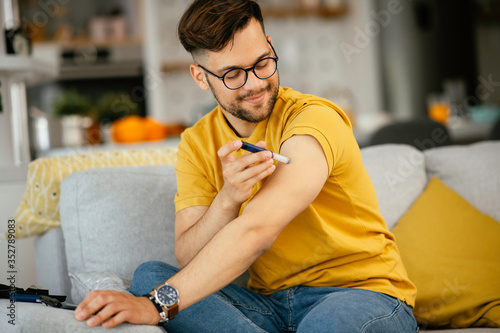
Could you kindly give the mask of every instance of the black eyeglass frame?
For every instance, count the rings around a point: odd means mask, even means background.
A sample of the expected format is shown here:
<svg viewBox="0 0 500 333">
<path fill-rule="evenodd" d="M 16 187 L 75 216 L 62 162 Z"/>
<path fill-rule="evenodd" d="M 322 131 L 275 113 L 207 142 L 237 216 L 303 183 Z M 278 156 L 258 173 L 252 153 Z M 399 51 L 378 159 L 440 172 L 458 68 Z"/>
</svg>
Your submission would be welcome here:
<svg viewBox="0 0 500 333">
<path fill-rule="evenodd" d="M 256 77 L 262 80 L 267 79 L 273 76 L 276 72 L 279 66 L 277 65 L 279 58 L 274 48 L 271 43 L 267 40 L 268 44 L 270 45 L 275 57 L 267 57 L 263 58 L 258 61 L 251 67 L 246 69 L 242 68 L 234 68 L 228 71 L 221 76 L 219 76 L 208 70 L 199 64 L 197 65 L 201 68 L 207 73 L 221 80 L 226 87 L 231 90 L 236 90 L 244 86 L 248 79 L 248 71 L 252 71 Z M 243 83 L 239 87 L 233 88 L 228 87 L 225 81 L 225 77 L 231 72 L 237 70 L 243 70 L 245 73 L 245 79 Z M 275 69 L 272 74 L 266 77 L 259 77 L 255 71 L 256 65 L 263 61 L 268 59 L 274 60 L 275 65 Z"/>
</svg>

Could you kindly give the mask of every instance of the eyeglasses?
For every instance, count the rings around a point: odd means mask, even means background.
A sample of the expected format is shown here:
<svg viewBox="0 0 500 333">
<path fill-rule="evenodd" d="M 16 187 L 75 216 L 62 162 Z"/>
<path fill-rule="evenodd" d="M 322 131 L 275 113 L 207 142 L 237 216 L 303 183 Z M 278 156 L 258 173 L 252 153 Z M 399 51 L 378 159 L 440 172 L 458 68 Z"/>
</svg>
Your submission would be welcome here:
<svg viewBox="0 0 500 333">
<path fill-rule="evenodd" d="M 223 81 L 224 85 L 231 90 L 235 90 L 240 88 L 246 84 L 248 77 L 248 72 L 252 70 L 256 77 L 263 80 L 273 76 L 277 69 L 277 65 L 278 57 L 274 48 L 271 43 L 268 42 L 271 47 L 275 57 L 267 57 L 260 60 L 252 67 L 246 69 L 240 68 L 235 68 L 228 71 L 221 76 L 216 75 L 205 68 L 201 65 L 197 65 L 201 68 L 207 73 Z"/>
</svg>

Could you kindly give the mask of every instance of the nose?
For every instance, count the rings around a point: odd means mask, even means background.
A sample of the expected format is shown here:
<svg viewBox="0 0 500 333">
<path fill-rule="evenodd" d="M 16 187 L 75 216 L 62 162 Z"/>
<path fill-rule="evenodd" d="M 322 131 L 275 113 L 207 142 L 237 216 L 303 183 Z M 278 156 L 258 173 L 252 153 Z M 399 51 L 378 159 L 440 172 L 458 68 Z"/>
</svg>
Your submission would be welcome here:
<svg viewBox="0 0 500 333">
<path fill-rule="evenodd" d="M 258 78 L 253 71 L 253 70 L 247 72 L 247 80 L 244 86 L 242 86 L 248 90 L 257 89 L 261 88 L 264 84 L 264 80 Z"/>
</svg>

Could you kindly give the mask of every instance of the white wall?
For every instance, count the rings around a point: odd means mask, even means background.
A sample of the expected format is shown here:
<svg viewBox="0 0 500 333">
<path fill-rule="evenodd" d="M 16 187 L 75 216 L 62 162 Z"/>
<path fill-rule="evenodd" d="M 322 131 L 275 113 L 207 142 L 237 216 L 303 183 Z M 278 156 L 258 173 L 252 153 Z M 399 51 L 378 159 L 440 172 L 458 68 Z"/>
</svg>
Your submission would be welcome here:
<svg viewBox="0 0 500 333">
<path fill-rule="evenodd" d="M 272 36 L 279 58 L 279 68 L 282 85 L 291 87 L 302 92 L 314 94 L 331 99 L 341 105 L 348 99 L 357 115 L 375 113 L 381 110 L 380 74 L 378 70 L 378 54 L 376 37 L 373 38 L 354 55 L 347 58 L 341 48 L 342 43 L 353 44 L 358 29 L 364 29 L 366 24 L 370 19 L 370 12 L 373 8 L 373 1 L 349 1 L 348 15 L 341 17 L 324 19 L 317 17 L 270 18 L 265 20 L 266 33 Z M 145 42 L 146 74 L 149 85 L 149 114 L 165 121 L 175 121 L 192 124 L 204 113 L 210 110 L 215 104 L 210 92 L 201 91 L 195 84 L 189 74 L 188 67 L 182 72 L 160 73 L 159 68 L 163 62 L 190 61 L 190 57 L 182 47 L 176 35 L 176 28 L 178 21 L 189 2 L 181 0 L 160 1 L 154 0 L 147 3 L 146 35 L 150 36 Z M 289 5 L 288 1 L 283 1 L 283 5 Z"/>
<path fill-rule="evenodd" d="M 7 88 L 7 81 L 4 76 L 2 80 L 2 76 L 0 73 L 0 79 L 1 87 L 0 91 L 2 97 L 3 111 L 0 115 L 0 168 L 6 166 L 12 166 L 14 163 L 14 159 L 12 142 L 11 125 L 10 102 L 9 90 Z"/>
</svg>

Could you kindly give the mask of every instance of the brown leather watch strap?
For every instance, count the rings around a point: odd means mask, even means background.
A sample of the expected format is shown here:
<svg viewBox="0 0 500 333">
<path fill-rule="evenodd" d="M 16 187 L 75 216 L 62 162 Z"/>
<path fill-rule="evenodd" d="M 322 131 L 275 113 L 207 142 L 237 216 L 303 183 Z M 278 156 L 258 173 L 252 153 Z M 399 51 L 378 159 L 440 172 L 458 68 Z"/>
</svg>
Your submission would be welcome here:
<svg viewBox="0 0 500 333">
<path fill-rule="evenodd" d="M 179 310 L 179 305 L 177 302 L 176 304 L 172 306 L 172 307 L 168 309 L 168 319 L 171 320 L 178 314 Z"/>
</svg>

